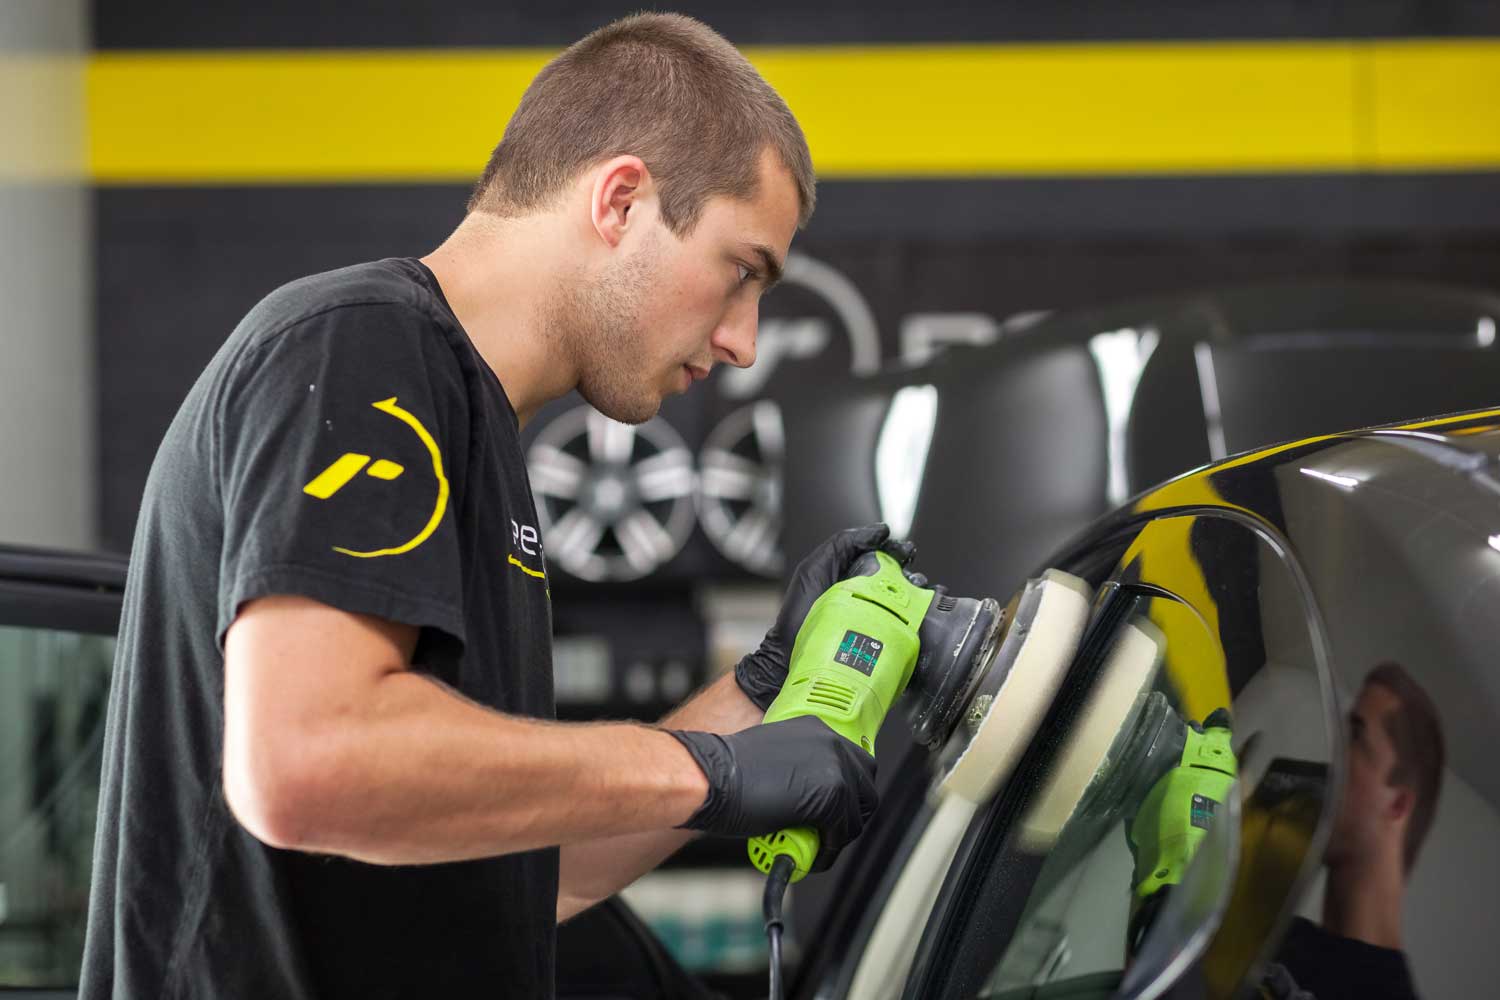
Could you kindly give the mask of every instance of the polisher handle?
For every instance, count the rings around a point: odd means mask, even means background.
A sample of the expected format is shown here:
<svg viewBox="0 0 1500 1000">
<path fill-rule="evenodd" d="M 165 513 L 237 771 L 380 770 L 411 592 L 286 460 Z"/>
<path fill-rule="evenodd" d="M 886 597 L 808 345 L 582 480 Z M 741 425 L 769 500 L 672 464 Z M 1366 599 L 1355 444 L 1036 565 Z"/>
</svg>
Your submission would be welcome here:
<svg viewBox="0 0 1500 1000">
<path fill-rule="evenodd" d="M 786 681 L 764 717 L 766 723 L 812 714 L 873 757 L 875 736 L 892 704 L 908 684 L 919 652 L 918 627 L 931 602 L 933 593 L 915 586 L 906 578 L 898 561 L 885 552 L 872 552 L 858 559 L 848 577 L 831 587 L 813 603 L 796 638 Z M 791 882 L 806 876 L 818 854 L 821 841 L 815 829 L 803 827 L 786 829 L 751 839 L 747 848 L 751 860 L 760 871 L 768 873 L 777 855 L 790 855 L 796 864 Z"/>
</svg>

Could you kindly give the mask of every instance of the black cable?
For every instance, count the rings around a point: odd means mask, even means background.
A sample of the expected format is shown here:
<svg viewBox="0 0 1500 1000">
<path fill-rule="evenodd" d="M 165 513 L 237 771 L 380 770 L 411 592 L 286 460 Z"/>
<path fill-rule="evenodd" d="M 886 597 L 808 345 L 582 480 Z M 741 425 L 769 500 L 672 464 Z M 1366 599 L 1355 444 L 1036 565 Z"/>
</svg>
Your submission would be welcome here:
<svg viewBox="0 0 1500 1000">
<path fill-rule="evenodd" d="M 795 860 L 790 855 L 779 855 L 773 862 L 766 882 L 763 899 L 763 912 L 769 948 L 769 1000 L 783 1000 L 782 970 L 782 909 L 784 897 L 795 867 Z"/>
<path fill-rule="evenodd" d="M 782 930 L 780 926 L 772 926 L 768 931 L 769 950 L 770 956 L 769 963 L 769 1000 L 783 1000 L 783 988 L 781 972 L 782 950 L 781 946 Z"/>
</svg>

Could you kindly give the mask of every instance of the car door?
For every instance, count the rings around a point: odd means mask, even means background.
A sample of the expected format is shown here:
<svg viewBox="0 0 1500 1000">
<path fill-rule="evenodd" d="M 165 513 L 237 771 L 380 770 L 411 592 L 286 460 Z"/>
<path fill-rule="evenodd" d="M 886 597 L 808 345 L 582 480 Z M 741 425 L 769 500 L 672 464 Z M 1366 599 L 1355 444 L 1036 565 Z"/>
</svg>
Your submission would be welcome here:
<svg viewBox="0 0 1500 1000">
<path fill-rule="evenodd" d="M 87 911 L 95 813 L 111 663 L 125 577 L 124 560 L 103 556 L 84 556 L 19 549 L 0 549 L 0 987 L 27 997 L 63 997 L 75 994 Z"/>
<path fill-rule="evenodd" d="M 0 547 L 0 995 L 18 1000 L 59 1000 L 76 996 L 86 922 L 102 748 L 111 670 L 127 569 L 124 558 Z M 707 997 L 711 992 L 678 965 L 659 941 L 622 900 L 615 897 L 571 921 L 559 931 L 558 997 L 597 1000 Z"/>
</svg>

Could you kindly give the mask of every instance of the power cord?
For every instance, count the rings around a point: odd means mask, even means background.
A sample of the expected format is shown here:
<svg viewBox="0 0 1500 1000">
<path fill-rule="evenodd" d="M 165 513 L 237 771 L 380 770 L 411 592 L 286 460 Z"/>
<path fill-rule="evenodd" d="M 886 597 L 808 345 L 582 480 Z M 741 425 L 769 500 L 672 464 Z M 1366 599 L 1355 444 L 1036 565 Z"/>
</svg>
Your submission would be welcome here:
<svg viewBox="0 0 1500 1000">
<path fill-rule="evenodd" d="M 782 963 L 783 900 L 795 867 L 795 860 L 790 855 L 779 855 L 773 862 L 766 882 L 763 899 L 763 912 L 769 948 L 769 1000 L 783 1000 Z"/>
</svg>

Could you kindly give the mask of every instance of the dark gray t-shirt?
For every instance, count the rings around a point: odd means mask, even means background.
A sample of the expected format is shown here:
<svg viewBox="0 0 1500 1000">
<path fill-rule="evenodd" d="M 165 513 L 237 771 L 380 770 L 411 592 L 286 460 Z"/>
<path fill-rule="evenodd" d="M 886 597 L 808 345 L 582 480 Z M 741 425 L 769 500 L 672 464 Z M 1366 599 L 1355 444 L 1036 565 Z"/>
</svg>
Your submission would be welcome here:
<svg viewBox="0 0 1500 1000">
<path fill-rule="evenodd" d="M 165 436 L 148 479 L 134 541 L 110 699 L 81 998 L 145 998 L 542 997 L 552 995 L 558 854 L 555 849 L 442 865 L 388 867 L 270 848 L 239 826 L 222 796 L 223 636 L 242 603 L 268 594 L 300 594 L 338 608 L 419 627 L 414 665 L 483 705 L 518 715 L 554 717 L 548 584 L 515 415 L 499 383 L 452 314 L 430 272 L 417 261 L 394 258 L 295 281 L 271 294 L 248 314 L 193 387 Z"/>
<path fill-rule="evenodd" d="M 1417 994 L 1404 952 L 1378 946 L 1332 933 L 1304 918 L 1296 917 L 1289 929 L 1274 963 L 1289 973 L 1297 988 L 1316 1000 L 1417 1000 Z"/>
</svg>

